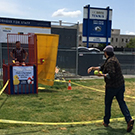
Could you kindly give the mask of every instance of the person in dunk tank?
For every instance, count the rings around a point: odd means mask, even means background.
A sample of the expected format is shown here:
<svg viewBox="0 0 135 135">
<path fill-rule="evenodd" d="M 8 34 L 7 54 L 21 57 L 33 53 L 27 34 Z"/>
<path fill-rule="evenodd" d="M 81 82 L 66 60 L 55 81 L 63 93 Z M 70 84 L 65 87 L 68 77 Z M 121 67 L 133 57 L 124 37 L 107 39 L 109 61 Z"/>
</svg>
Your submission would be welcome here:
<svg viewBox="0 0 135 135">
<path fill-rule="evenodd" d="M 26 64 L 25 65 L 25 61 L 27 58 L 28 54 L 21 46 L 21 45 L 20 41 L 16 41 L 15 45 L 16 43 L 16 48 L 12 48 L 14 49 L 10 52 L 10 56 L 11 56 L 13 60 L 12 60 L 15 65 L 20 65 L 25 66 Z M 25 55 L 25 58 L 22 57 Z"/>
</svg>

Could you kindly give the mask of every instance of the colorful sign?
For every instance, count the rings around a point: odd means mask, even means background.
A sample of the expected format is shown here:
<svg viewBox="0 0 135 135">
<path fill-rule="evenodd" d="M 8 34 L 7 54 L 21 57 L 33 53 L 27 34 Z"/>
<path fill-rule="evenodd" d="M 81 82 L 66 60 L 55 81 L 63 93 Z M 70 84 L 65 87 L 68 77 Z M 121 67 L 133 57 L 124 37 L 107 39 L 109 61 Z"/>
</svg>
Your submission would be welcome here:
<svg viewBox="0 0 135 135">
<path fill-rule="evenodd" d="M 8 18 L 4 18 L 0 17 L 0 43 L 7 43 L 7 34 L 10 33 L 17 33 L 15 34 L 21 33 L 25 34 L 32 33 L 38 33 L 51 34 L 51 22 L 47 21 L 30 20 L 24 19 L 20 19 Z"/>
<path fill-rule="evenodd" d="M 109 7 L 105 8 L 93 8 L 89 6 L 91 5 L 88 5 L 84 7 L 83 22 L 83 42 L 92 43 L 109 43 L 111 38 L 111 32 L 112 16 L 112 9 L 109 9 Z"/>
<path fill-rule="evenodd" d="M 22 84 L 20 85 L 25 84 L 33 84 L 34 82 L 34 71 L 33 66 L 14 66 L 13 69 L 13 85 L 17 85 Z"/>
</svg>

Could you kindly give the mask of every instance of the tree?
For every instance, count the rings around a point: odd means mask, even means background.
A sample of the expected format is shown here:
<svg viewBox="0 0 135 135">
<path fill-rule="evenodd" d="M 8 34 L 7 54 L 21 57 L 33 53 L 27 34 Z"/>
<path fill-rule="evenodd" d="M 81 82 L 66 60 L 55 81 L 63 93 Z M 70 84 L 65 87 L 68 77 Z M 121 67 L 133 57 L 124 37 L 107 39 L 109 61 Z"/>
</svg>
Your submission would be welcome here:
<svg viewBox="0 0 135 135">
<path fill-rule="evenodd" d="M 129 42 L 129 43 L 126 44 L 126 47 L 129 48 L 135 48 L 135 38 L 131 38 Z"/>
<path fill-rule="evenodd" d="M 104 43 L 100 43 L 99 42 L 98 47 L 103 47 L 103 48 L 107 45 Z"/>
</svg>

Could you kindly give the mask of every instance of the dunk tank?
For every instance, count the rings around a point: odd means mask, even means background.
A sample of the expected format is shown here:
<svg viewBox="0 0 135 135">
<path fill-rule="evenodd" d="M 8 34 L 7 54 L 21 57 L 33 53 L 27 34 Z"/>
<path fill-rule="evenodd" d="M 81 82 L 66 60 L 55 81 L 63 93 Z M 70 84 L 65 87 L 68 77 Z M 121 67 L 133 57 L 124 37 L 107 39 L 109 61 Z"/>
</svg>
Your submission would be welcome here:
<svg viewBox="0 0 135 135">
<path fill-rule="evenodd" d="M 9 79 L 9 83 L 6 89 L 5 88 L 5 93 L 10 94 L 37 94 L 38 92 L 38 83 L 46 85 L 52 86 L 54 82 L 55 71 L 57 55 L 59 37 L 58 35 L 50 34 L 35 34 L 29 33 L 31 34 L 9 34 L 7 35 L 7 39 L 8 61 L 3 60 L 3 85 L 4 83 L 4 86 Z M 28 54 L 27 58 L 25 61 L 25 66 L 20 65 L 16 65 L 14 60 L 11 58 L 10 53 L 15 47 L 16 49 L 16 44 L 15 46 L 16 41 L 20 41 L 21 45 L 21 46 Z M 26 55 L 22 56 L 25 57 L 25 56 Z"/>
</svg>

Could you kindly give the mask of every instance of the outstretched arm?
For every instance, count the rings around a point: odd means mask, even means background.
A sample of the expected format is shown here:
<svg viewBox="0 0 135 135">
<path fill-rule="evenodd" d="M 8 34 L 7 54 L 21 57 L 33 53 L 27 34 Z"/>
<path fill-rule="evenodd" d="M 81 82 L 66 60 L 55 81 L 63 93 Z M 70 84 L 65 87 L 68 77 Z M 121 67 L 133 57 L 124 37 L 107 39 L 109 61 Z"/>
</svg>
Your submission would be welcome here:
<svg viewBox="0 0 135 135">
<path fill-rule="evenodd" d="M 99 71 L 100 69 L 100 67 L 92 67 L 88 68 L 87 72 L 88 70 L 88 74 L 93 70 L 98 70 Z M 108 74 L 104 74 L 99 72 L 100 73 L 96 76 L 100 76 L 98 77 L 102 76 L 105 77 L 109 77 Z"/>
<path fill-rule="evenodd" d="M 88 75 L 92 70 L 99 70 L 101 68 L 99 67 L 90 67 L 89 69 L 88 67 L 87 73 L 88 71 Z"/>
</svg>

